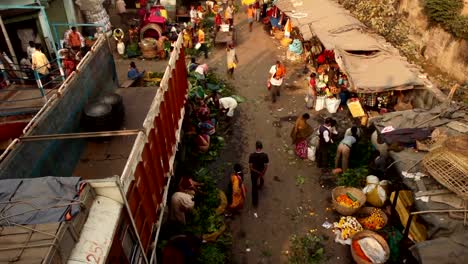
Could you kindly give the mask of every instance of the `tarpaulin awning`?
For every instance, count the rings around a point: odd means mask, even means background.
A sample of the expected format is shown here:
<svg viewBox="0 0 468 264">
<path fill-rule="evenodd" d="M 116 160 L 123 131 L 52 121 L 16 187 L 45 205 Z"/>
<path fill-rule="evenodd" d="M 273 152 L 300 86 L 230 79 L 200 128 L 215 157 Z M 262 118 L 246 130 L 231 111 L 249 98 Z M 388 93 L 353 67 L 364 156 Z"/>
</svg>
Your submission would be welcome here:
<svg viewBox="0 0 468 264">
<path fill-rule="evenodd" d="M 293 25 L 299 29 L 303 38 L 308 41 L 315 35 L 328 50 L 334 50 L 336 59 L 341 68 L 348 76 L 351 83 L 351 89 L 357 92 L 368 93 L 381 92 L 391 90 L 399 90 L 412 89 L 416 87 L 432 86 L 428 80 L 420 78 L 421 73 L 419 69 L 407 62 L 405 58 L 399 55 L 398 51 L 382 37 L 370 32 L 369 29 L 339 4 L 330 0 L 276 0 L 276 6 L 290 18 Z"/>
</svg>

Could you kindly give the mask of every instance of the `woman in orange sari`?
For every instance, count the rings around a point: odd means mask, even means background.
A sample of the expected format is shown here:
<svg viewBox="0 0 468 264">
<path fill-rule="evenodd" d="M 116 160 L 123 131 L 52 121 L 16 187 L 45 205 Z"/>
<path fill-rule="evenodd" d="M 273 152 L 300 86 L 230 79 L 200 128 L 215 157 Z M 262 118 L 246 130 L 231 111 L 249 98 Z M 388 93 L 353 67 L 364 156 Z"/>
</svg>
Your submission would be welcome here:
<svg viewBox="0 0 468 264">
<path fill-rule="evenodd" d="M 240 211 L 243 207 L 245 201 L 246 191 L 245 185 L 243 183 L 243 174 L 242 170 L 243 170 L 242 166 L 239 164 L 235 164 L 234 167 L 234 172 L 231 176 L 229 188 L 230 195 L 228 196 L 229 202 L 228 208 L 231 213 L 235 213 Z"/>
<path fill-rule="evenodd" d="M 307 155 L 308 147 L 307 140 L 313 133 L 313 129 L 307 122 L 307 121 L 310 117 L 310 116 L 307 112 L 297 119 L 295 125 L 292 130 L 290 135 L 292 140 L 292 143 L 295 144 L 295 151 L 296 155 L 303 159 L 307 159 Z"/>
</svg>

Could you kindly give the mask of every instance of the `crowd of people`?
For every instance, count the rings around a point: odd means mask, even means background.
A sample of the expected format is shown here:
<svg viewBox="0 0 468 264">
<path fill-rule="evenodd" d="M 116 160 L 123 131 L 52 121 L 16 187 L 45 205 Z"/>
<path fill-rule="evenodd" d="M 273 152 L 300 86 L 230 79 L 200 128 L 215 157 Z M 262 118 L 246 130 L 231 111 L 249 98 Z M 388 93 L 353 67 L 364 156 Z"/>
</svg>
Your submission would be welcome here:
<svg viewBox="0 0 468 264">
<path fill-rule="evenodd" d="M 196 182 L 191 175 L 184 171 L 177 186 L 177 190 L 173 194 L 171 198 L 171 206 L 170 219 L 176 223 L 186 225 L 186 213 L 190 212 L 194 208 L 195 204 L 194 199 L 202 183 Z M 252 205 L 256 208 L 259 202 L 259 191 L 264 185 L 264 177 L 268 169 L 269 157 L 263 150 L 263 145 L 261 141 L 255 142 L 255 151 L 250 154 L 248 161 L 252 188 L 251 189 Z M 233 165 L 233 170 L 229 177 L 229 182 L 227 196 L 228 201 L 225 216 L 230 217 L 234 215 L 239 214 L 245 205 L 247 195 L 247 191 L 244 182 L 244 168 L 239 163 Z"/>
</svg>

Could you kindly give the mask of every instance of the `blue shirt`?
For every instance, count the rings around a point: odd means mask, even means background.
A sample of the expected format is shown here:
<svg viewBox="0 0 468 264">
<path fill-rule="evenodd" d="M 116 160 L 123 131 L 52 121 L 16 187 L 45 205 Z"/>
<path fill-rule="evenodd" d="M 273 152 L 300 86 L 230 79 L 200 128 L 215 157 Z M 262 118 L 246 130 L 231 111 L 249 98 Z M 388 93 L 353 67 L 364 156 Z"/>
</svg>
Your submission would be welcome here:
<svg viewBox="0 0 468 264">
<path fill-rule="evenodd" d="M 352 136 L 345 136 L 343 140 L 340 143 L 344 144 L 350 147 L 356 142 L 356 139 Z"/>
<path fill-rule="evenodd" d="M 128 72 L 128 79 L 135 80 L 143 76 L 144 72 L 140 73 L 138 71 L 136 68 L 131 68 Z"/>
</svg>

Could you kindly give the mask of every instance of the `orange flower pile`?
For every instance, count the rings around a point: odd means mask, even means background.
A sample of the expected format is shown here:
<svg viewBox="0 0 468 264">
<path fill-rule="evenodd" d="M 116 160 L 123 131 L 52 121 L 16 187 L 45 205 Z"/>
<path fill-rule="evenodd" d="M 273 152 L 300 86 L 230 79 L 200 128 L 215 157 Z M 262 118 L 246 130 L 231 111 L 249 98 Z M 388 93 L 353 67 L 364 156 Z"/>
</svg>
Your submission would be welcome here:
<svg viewBox="0 0 468 264">
<path fill-rule="evenodd" d="M 364 228 L 372 230 L 378 230 L 384 227 L 385 223 L 385 221 L 381 214 L 381 213 L 378 209 L 374 208 L 369 216 L 363 218 L 359 218 L 358 220 Z"/>
<path fill-rule="evenodd" d="M 342 194 L 337 197 L 336 200 L 340 205 L 351 208 L 358 208 L 360 205 L 358 201 L 354 201 L 346 194 Z"/>
</svg>

